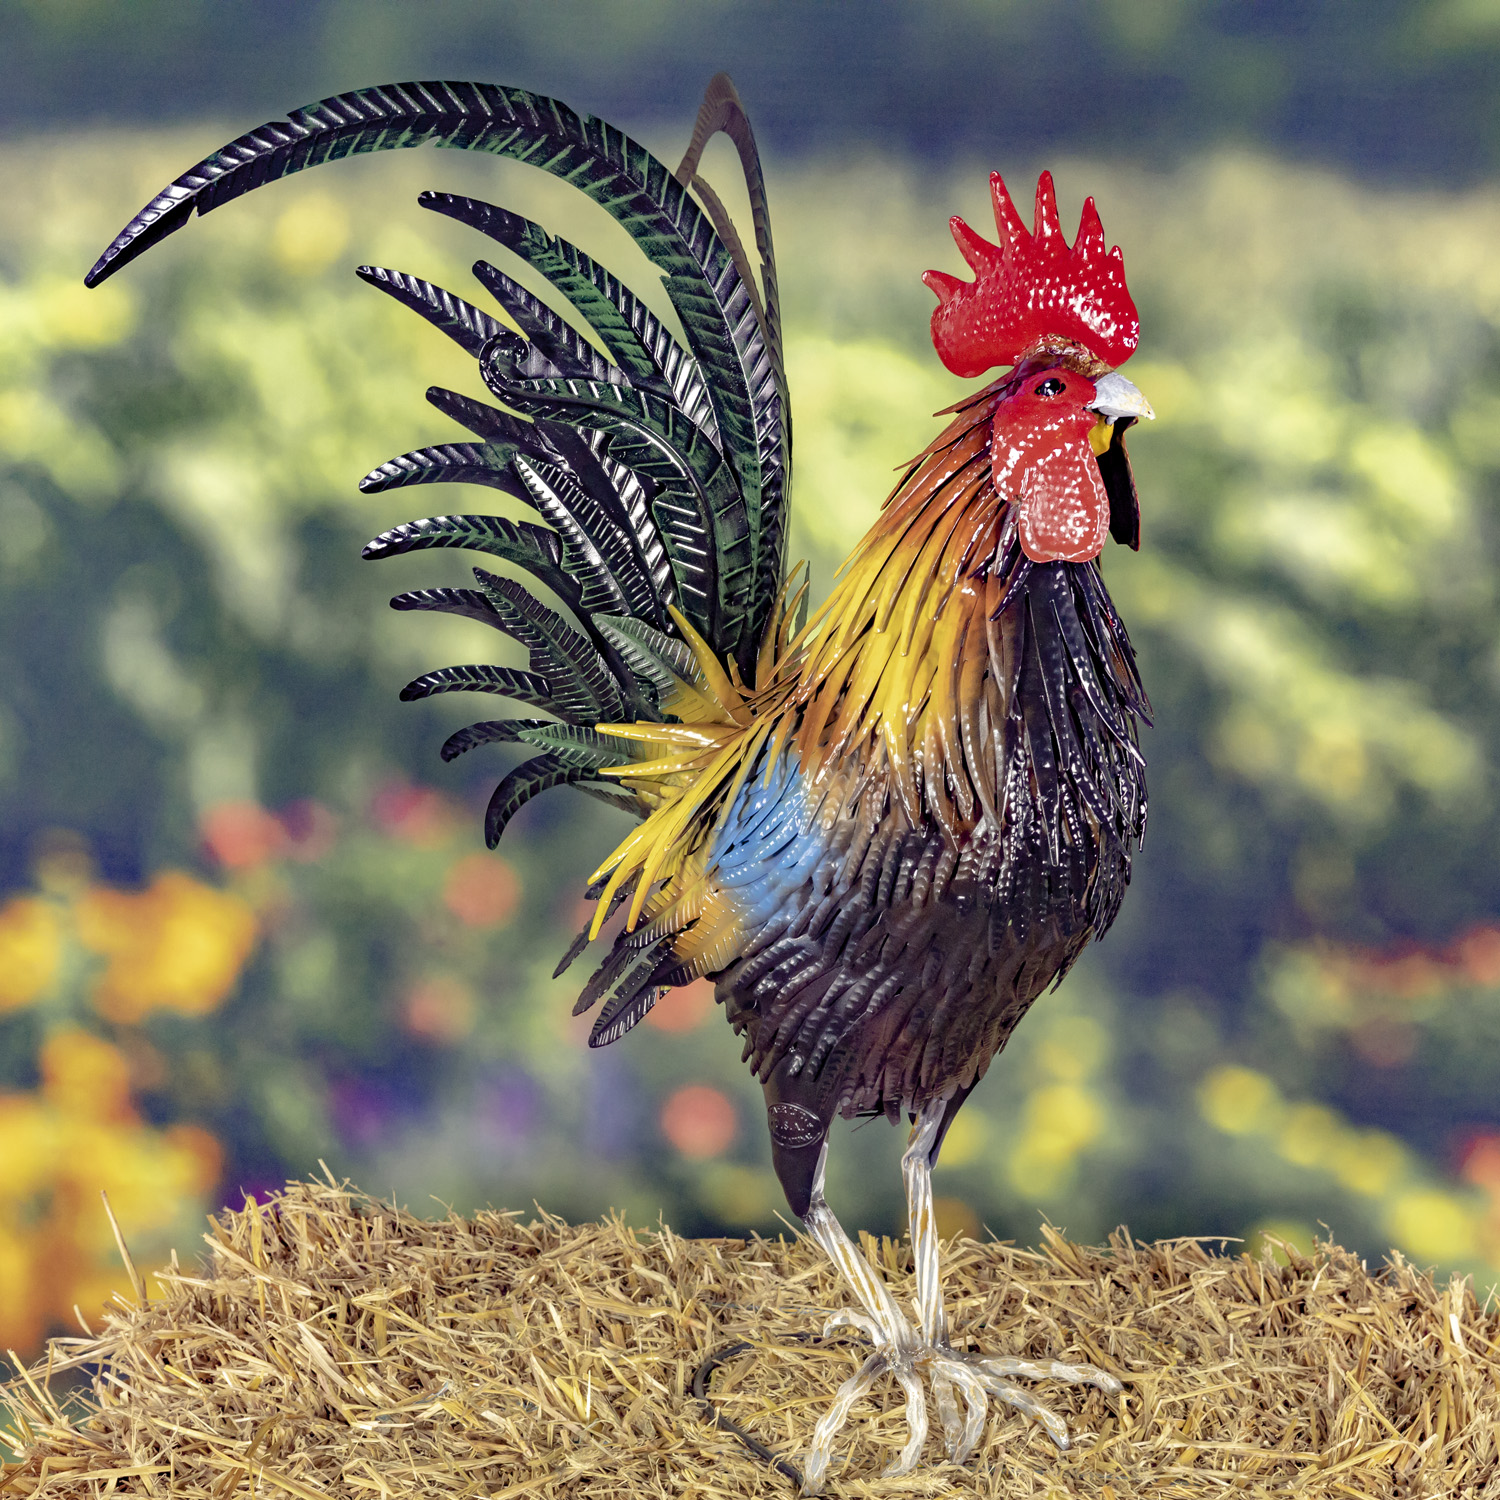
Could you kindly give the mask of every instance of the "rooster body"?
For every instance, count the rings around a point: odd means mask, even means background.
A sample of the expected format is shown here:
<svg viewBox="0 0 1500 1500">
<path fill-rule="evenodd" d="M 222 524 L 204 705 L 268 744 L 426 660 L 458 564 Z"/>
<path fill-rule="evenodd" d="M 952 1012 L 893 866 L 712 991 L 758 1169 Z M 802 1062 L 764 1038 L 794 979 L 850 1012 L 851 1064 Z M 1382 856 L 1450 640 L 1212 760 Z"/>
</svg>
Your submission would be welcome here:
<svg viewBox="0 0 1500 1500">
<path fill-rule="evenodd" d="M 532 507 L 544 525 L 487 515 L 438 516 L 391 529 L 366 547 L 369 558 L 449 546 L 481 551 L 531 573 L 570 611 L 568 620 L 514 579 L 475 568 L 475 588 L 429 588 L 396 596 L 396 609 L 454 613 L 488 623 L 528 648 L 528 669 L 473 665 L 424 674 L 403 697 L 467 689 L 504 694 L 549 716 L 481 721 L 449 738 L 443 758 L 510 742 L 540 751 L 499 782 L 485 820 L 491 848 L 516 810 L 541 789 L 570 783 L 642 818 L 591 879 L 597 914 L 563 966 L 624 913 L 575 1010 L 602 1004 L 590 1041 L 603 1046 L 633 1028 L 666 989 L 708 974 L 764 1091 L 775 1166 L 791 1206 L 848 1277 L 866 1311 L 847 1315 L 878 1347 L 820 1426 L 806 1480 L 816 1490 L 847 1406 L 887 1370 L 906 1386 L 913 1432 L 896 1470 L 915 1465 L 927 1423 L 913 1392 L 919 1367 L 932 1379 L 955 1458 L 978 1442 L 987 1390 L 1067 1432 L 1010 1379 L 1040 1373 L 1119 1388 L 1094 1367 L 960 1357 L 945 1341 L 929 1172 L 951 1119 L 1030 1005 L 1115 918 L 1147 811 L 1136 724 L 1147 711 L 1130 646 L 1096 561 L 1108 534 L 1135 546 L 1139 524 L 1123 434 L 1150 407 L 1113 368 L 1135 348 L 1135 311 L 1090 203 L 1073 246 L 1062 237 L 1048 177 L 1039 186 L 1035 229 L 1022 226 L 998 176 L 993 181 L 999 247 L 953 221 L 975 283 L 930 271 L 937 350 L 957 374 L 1012 369 L 950 411 L 950 425 L 910 466 L 813 619 L 786 568 L 784 508 L 791 448 L 770 222 L 753 136 L 730 83 L 711 84 L 690 148 L 675 174 L 613 128 L 522 91 L 475 84 L 406 84 L 337 97 L 244 136 L 179 178 L 125 228 L 89 275 L 91 285 L 187 220 L 264 182 L 341 155 L 429 141 L 517 156 L 572 182 L 613 213 L 663 272 L 685 344 L 603 266 L 519 215 L 473 199 L 425 193 L 422 205 L 474 226 L 542 274 L 591 328 L 589 338 L 493 265 L 474 267 L 514 327 L 426 281 L 367 266 L 360 276 L 420 312 L 472 353 L 499 408 L 438 388 L 428 398 L 479 440 L 414 450 L 366 476 L 367 492 L 449 479 L 489 485 Z M 922 1326 L 913 1330 L 826 1207 L 821 1174 L 833 1117 L 878 1113 L 917 1120 L 905 1160 Z M 738 148 L 750 197 L 759 276 L 697 164 L 709 136 L 722 129 Z"/>
</svg>

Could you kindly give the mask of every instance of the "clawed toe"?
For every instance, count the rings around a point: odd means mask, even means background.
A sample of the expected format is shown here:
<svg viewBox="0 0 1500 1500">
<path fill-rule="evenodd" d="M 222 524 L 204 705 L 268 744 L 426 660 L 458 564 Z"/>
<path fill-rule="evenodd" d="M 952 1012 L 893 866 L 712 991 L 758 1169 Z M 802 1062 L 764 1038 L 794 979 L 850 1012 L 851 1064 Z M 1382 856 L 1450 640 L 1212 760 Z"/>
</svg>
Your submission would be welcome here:
<svg viewBox="0 0 1500 1500">
<path fill-rule="evenodd" d="M 826 1339 L 831 1333 L 840 1328 L 851 1327 L 863 1332 L 877 1348 L 887 1341 L 887 1334 L 874 1317 L 848 1309 L 844 1309 L 834 1313 L 824 1324 L 823 1335 Z"/>
<path fill-rule="evenodd" d="M 870 1393 L 883 1375 L 892 1374 L 904 1388 L 909 1438 L 897 1459 L 884 1472 L 883 1477 L 897 1477 L 911 1472 L 917 1465 L 930 1427 L 921 1376 L 930 1381 L 950 1461 L 962 1465 L 972 1456 L 982 1436 L 991 1397 L 1038 1422 L 1059 1450 L 1068 1450 L 1071 1438 L 1065 1420 L 1013 1378 L 1061 1380 L 1068 1383 L 1092 1385 L 1109 1395 L 1123 1390 L 1119 1379 L 1092 1365 L 960 1353 L 949 1347 L 910 1343 L 900 1348 L 875 1328 L 877 1348 L 838 1390 L 831 1408 L 818 1423 L 804 1468 L 804 1494 L 818 1494 L 831 1458 L 834 1437 L 845 1424 L 855 1403 Z M 831 1326 L 862 1326 L 869 1321 L 858 1314 L 843 1314 L 830 1321 Z M 966 1410 L 960 1416 L 959 1396 Z"/>
<path fill-rule="evenodd" d="M 956 1464 L 963 1464 L 979 1444 L 988 1410 L 988 1400 L 983 1381 L 961 1360 L 940 1357 L 933 1360 L 930 1369 L 934 1397 L 944 1429 L 945 1445 L 949 1459 Z M 955 1385 L 963 1396 L 967 1415 L 960 1421 L 954 1394 Z"/>
<path fill-rule="evenodd" d="M 1006 1356 L 978 1356 L 976 1362 L 986 1373 L 1003 1380 L 1018 1376 L 1028 1379 L 1054 1379 L 1073 1384 L 1091 1384 L 1107 1394 L 1118 1394 L 1124 1388 L 1118 1378 L 1091 1364 L 1070 1364 L 1052 1360 L 1036 1361 Z"/>
<path fill-rule="evenodd" d="M 1064 1420 L 1028 1391 L 1008 1380 L 987 1372 L 983 1378 L 984 1388 L 1003 1403 L 1034 1419 L 1042 1426 L 1059 1450 L 1066 1451 L 1070 1445 L 1070 1436 Z"/>
</svg>

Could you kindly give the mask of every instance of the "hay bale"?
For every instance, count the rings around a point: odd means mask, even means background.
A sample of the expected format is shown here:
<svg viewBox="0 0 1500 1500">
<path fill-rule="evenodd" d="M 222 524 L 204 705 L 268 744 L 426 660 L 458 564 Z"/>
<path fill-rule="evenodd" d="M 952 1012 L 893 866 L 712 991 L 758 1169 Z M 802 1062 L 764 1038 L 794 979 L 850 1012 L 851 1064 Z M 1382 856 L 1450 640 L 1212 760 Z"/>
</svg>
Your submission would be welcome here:
<svg viewBox="0 0 1500 1500">
<path fill-rule="evenodd" d="M 22 1460 L 0 1476 L 3 1499 L 96 1495 L 261 1496 L 727 1496 L 789 1495 L 787 1475 L 753 1454 L 692 1392 L 709 1356 L 740 1344 L 705 1377 L 714 1408 L 777 1453 L 795 1460 L 838 1384 L 864 1356 L 861 1344 L 806 1339 L 847 1297 L 819 1252 L 806 1240 L 689 1240 L 612 1221 L 580 1226 L 504 1212 L 426 1221 L 330 1183 L 295 1183 L 266 1203 L 213 1220 L 206 1268 L 161 1272 L 94 1337 L 55 1340 L 48 1361 L 4 1390 Z M 992 1351 L 1095 1361 L 1124 1377 L 1122 1398 L 1044 1382 L 1037 1388 L 1070 1421 L 1076 1446 L 1060 1456 L 1035 1424 L 995 1408 L 980 1453 L 963 1471 L 945 1463 L 935 1431 L 922 1469 L 905 1481 L 877 1478 L 906 1436 L 896 1387 L 857 1407 L 829 1486 L 831 1494 L 1135 1497 L 1256 1496 L 1499 1496 L 1500 1323 L 1459 1281 L 1442 1290 L 1398 1258 L 1376 1275 L 1332 1244 L 1289 1264 L 1211 1254 L 1195 1240 L 1082 1248 L 1050 1233 L 1041 1252 L 961 1238 L 944 1249 L 951 1327 Z M 905 1243 L 865 1241 L 903 1298 L 912 1292 Z M 83 1403 L 53 1394 L 47 1381 L 84 1368 L 93 1374 Z"/>
</svg>

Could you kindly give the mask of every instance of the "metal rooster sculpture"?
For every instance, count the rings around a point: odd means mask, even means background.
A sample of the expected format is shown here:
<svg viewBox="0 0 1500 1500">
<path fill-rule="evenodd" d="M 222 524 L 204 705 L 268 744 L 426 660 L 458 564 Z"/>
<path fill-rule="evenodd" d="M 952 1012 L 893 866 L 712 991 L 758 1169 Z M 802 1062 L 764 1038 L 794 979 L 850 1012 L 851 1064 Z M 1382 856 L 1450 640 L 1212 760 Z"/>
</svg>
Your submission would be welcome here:
<svg viewBox="0 0 1500 1500">
<path fill-rule="evenodd" d="M 1115 369 L 1135 350 L 1139 328 L 1118 249 L 1108 251 L 1091 198 L 1071 247 L 1060 229 L 1050 176 L 1039 179 L 1033 229 L 1026 230 L 998 174 L 991 178 L 998 246 L 954 218 L 951 228 L 975 282 L 928 271 L 937 353 L 961 377 L 1013 367 L 952 409 L 952 422 L 910 466 L 812 620 L 784 562 L 790 427 L 770 223 L 758 155 L 735 89 L 722 74 L 710 85 L 690 147 L 675 173 L 612 126 L 521 90 L 483 84 L 412 83 L 341 94 L 239 138 L 166 187 L 115 239 L 86 278 L 98 282 L 200 213 L 292 172 L 355 153 L 430 143 L 507 155 L 558 175 L 607 209 L 662 273 L 685 343 L 603 266 L 531 221 L 476 199 L 425 193 L 421 205 L 475 227 L 539 272 L 570 304 L 589 336 L 487 262 L 473 268 L 515 327 L 416 277 L 365 266 L 357 274 L 421 314 L 471 352 L 502 410 L 435 387 L 427 397 L 478 439 L 420 449 L 383 464 L 360 483 L 367 493 L 442 480 L 486 484 L 532 507 L 545 526 L 479 513 L 401 524 L 367 545 L 370 559 L 445 546 L 483 552 L 530 572 L 572 613 L 570 622 L 513 579 L 475 568 L 475 589 L 434 588 L 397 595 L 394 608 L 454 613 L 492 625 L 530 651 L 529 670 L 472 664 L 429 673 L 402 690 L 408 700 L 461 689 L 500 693 L 549 715 L 484 721 L 451 736 L 442 757 L 511 741 L 539 752 L 499 782 L 485 818 L 491 848 L 517 809 L 542 789 L 571 784 L 643 819 L 592 877 L 598 912 L 562 967 L 625 905 L 625 923 L 574 1009 L 604 1001 L 590 1043 L 610 1044 L 638 1023 L 665 989 L 708 974 L 764 1090 L 774 1163 L 792 1209 L 846 1277 L 862 1308 L 832 1319 L 868 1333 L 875 1349 L 817 1427 L 804 1479 L 817 1492 L 848 1410 L 887 1372 L 905 1389 L 910 1436 L 891 1473 L 915 1467 L 928 1429 L 922 1376 L 931 1384 L 952 1460 L 963 1463 L 981 1439 L 989 1395 L 1037 1417 L 1062 1447 L 1067 1427 L 1014 1380 L 1043 1377 L 1121 1388 L 1099 1368 L 959 1352 L 948 1340 L 940 1284 L 930 1176 L 947 1127 L 1027 1008 L 1115 918 L 1147 811 L 1137 727 L 1147 708 L 1127 636 L 1105 589 L 1097 560 L 1107 536 L 1138 546 L 1138 511 L 1123 435 L 1150 406 Z M 915 1327 L 836 1220 L 823 1196 L 824 1162 L 832 1118 L 879 1114 L 915 1120 L 903 1161 L 917 1283 Z M 736 144 L 748 189 L 760 278 L 697 164 L 716 130 Z"/>
</svg>

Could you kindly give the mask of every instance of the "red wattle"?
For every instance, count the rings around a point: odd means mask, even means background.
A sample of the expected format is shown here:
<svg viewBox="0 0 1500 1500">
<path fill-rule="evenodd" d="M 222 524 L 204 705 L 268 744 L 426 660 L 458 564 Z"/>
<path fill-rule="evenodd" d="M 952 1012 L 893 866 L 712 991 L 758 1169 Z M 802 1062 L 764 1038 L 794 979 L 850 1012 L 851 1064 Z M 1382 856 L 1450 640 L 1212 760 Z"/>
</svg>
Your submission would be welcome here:
<svg viewBox="0 0 1500 1500">
<path fill-rule="evenodd" d="M 1034 454 L 1020 477 L 1018 521 L 1018 536 L 1025 555 L 1035 563 L 1055 561 L 1086 562 L 1100 555 L 1109 531 L 1109 500 L 1099 475 L 1097 463 L 1087 441 L 1071 440 L 1040 454 Z"/>
</svg>

